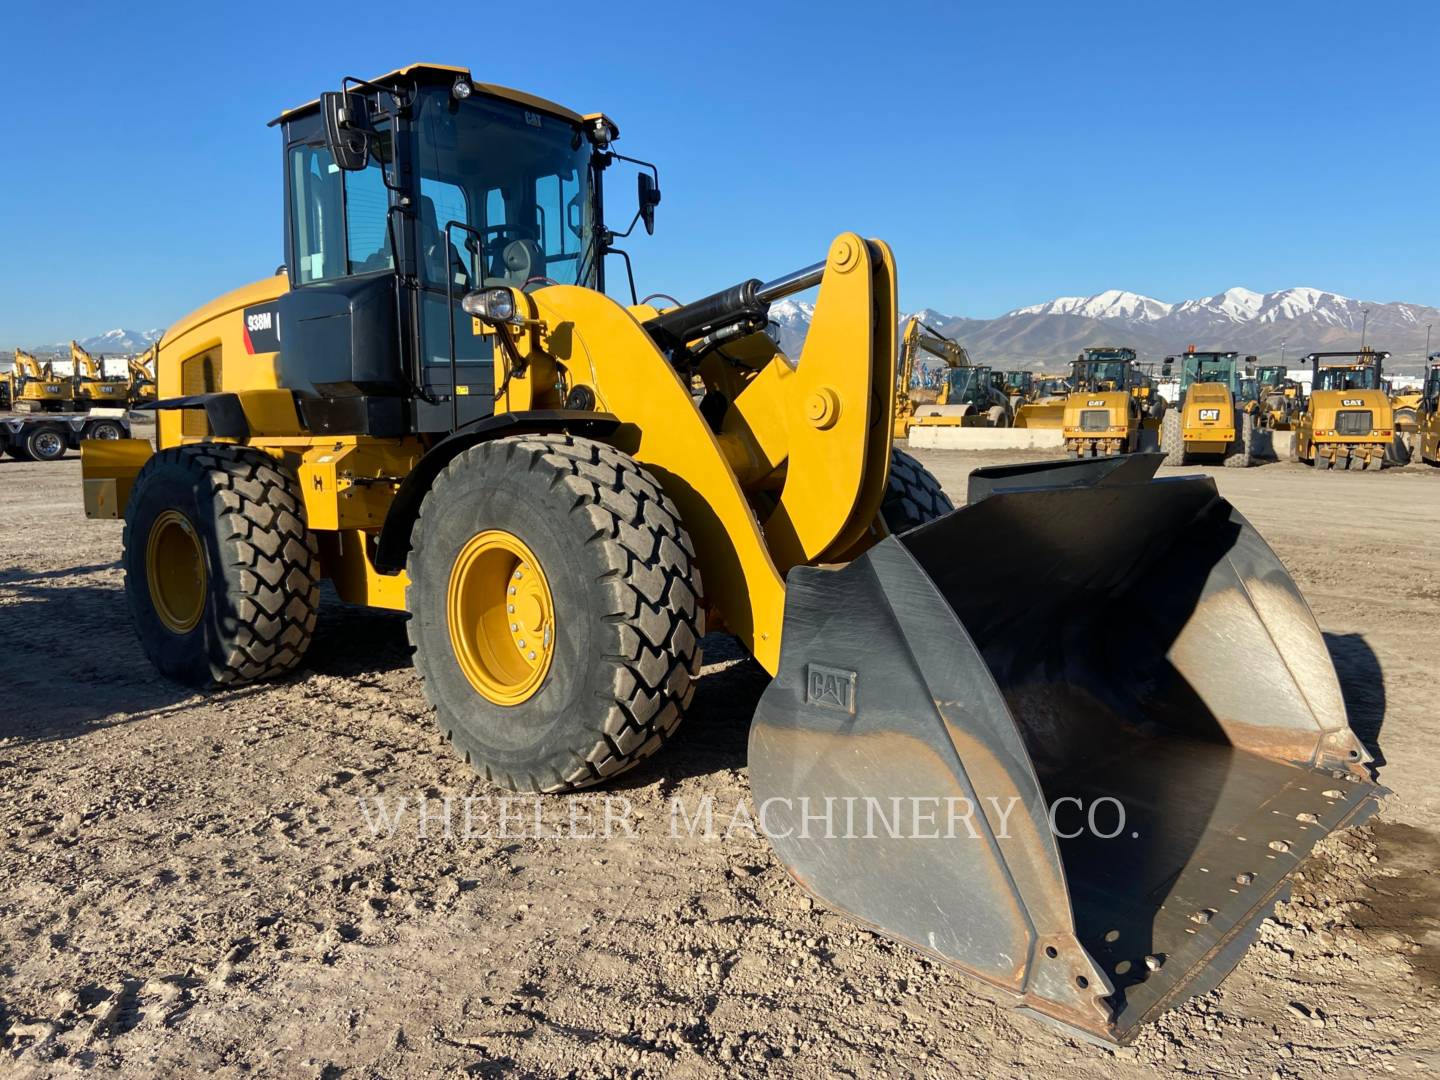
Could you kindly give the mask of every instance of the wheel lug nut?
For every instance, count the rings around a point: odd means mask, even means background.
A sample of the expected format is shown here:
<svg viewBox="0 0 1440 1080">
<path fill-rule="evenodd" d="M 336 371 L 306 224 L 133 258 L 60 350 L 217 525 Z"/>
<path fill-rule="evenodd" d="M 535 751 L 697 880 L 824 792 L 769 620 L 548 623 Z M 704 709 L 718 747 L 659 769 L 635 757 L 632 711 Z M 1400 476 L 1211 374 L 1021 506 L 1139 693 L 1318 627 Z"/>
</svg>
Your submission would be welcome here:
<svg viewBox="0 0 1440 1080">
<path fill-rule="evenodd" d="M 513 614 L 515 610 L 515 607 L 512 603 L 507 606 L 507 612 Z"/>
<path fill-rule="evenodd" d="M 528 658 L 532 661 L 536 659 L 536 654 L 533 650 L 528 653 Z"/>
</svg>

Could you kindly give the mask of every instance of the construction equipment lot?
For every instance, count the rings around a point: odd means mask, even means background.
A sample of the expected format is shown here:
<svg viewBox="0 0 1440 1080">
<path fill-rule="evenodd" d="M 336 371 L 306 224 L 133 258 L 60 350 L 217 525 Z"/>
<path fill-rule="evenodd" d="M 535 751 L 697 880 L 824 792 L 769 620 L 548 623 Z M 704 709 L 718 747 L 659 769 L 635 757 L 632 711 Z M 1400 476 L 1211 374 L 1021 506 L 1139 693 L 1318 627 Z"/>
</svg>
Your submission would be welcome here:
<svg viewBox="0 0 1440 1080">
<path fill-rule="evenodd" d="M 205 695 L 162 681 L 145 661 L 128 621 L 119 568 L 120 522 L 81 523 L 79 462 L 48 463 L 0 462 L 0 611 L 5 631 L 0 738 L 0 1052 L 5 1072 L 353 1076 L 447 1073 L 598 1076 L 840 1075 L 1151 1076 L 1157 1071 L 1235 1076 L 1414 1075 L 1440 1065 L 1434 1010 L 1440 991 L 1440 800 L 1433 766 L 1440 748 L 1434 657 L 1440 652 L 1439 469 L 1388 469 L 1378 475 L 1324 474 L 1287 462 L 1240 470 L 1193 466 L 1161 474 L 1208 473 L 1273 546 L 1314 608 L 1339 672 L 1351 719 L 1394 794 L 1371 824 L 1326 839 L 1257 943 L 1218 989 L 1167 1014 L 1127 1048 L 1099 1048 L 1014 1016 L 968 981 L 811 903 L 734 811 L 747 797 L 745 734 L 767 675 L 719 635 L 709 638 L 695 705 L 673 746 L 600 792 L 545 799 L 540 839 L 526 797 L 505 833 L 482 811 L 465 837 L 462 800 L 498 795 L 441 744 L 408 655 L 403 617 L 348 608 L 327 595 L 321 634 L 294 679 Z M 915 451 L 959 503 L 970 468 L 1054 453 Z M 391 833 L 374 829 L 378 798 L 424 800 L 432 816 L 423 838 L 413 812 Z M 716 836 L 672 835 L 672 799 L 693 814 L 710 797 Z M 625 824 L 601 833 L 605 797 Z M 572 830 L 570 805 L 591 812 Z M 454 807 L 447 838 L 441 799 Z M 1024 566 L 978 570 L 1020 576 Z"/>
</svg>

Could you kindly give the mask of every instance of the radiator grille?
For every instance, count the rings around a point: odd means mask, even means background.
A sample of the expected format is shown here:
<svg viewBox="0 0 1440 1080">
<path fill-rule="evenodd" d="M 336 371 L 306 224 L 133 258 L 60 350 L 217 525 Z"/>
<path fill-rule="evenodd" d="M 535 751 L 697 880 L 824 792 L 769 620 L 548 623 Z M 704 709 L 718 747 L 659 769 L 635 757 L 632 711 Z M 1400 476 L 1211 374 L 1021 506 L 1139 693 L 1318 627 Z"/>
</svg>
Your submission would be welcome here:
<svg viewBox="0 0 1440 1080">
<path fill-rule="evenodd" d="M 185 396 L 218 392 L 222 386 L 222 364 L 220 350 L 213 349 L 181 361 L 181 393 Z M 182 434 L 188 436 L 204 436 L 211 433 L 204 409 L 182 409 Z"/>
<path fill-rule="evenodd" d="M 1081 431 L 1106 431 L 1110 426 L 1109 412 L 1105 410 L 1084 410 L 1081 414 Z"/>
<path fill-rule="evenodd" d="M 1373 427 L 1373 415 L 1371 410 L 1338 411 L 1336 418 L 1336 433 L 1343 435 L 1352 435 L 1357 436 L 1370 434 Z"/>
</svg>

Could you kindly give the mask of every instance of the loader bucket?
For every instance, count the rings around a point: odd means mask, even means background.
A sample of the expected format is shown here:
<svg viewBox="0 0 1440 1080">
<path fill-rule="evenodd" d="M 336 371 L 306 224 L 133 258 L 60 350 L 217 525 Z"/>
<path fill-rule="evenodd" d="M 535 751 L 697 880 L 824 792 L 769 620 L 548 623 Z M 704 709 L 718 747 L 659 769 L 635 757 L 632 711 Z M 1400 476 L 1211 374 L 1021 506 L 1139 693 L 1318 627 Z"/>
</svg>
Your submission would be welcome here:
<svg viewBox="0 0 1440 1080">
<path fill-rule="evenodd" d="M 1015 412 L 1013 426 L 1040 429 L 1058 430 L 1062 428 L 1065 404 L 1062 400 L 1053 402 L 1032 402 L 1021 405 Z"/>
<path fill-rule="evenodd" d="M 1020 1007 L 1101 1040 L 1127 1042 L 1148 1019 L 1224 978 L 1285 889 L 1286 878 L 1325 834 L 1369 816 L 1385 792 L 1368 779 L 1366 752 L 1349 728 L 1336 674 L 1316 622 L 1284 566 L 1207 477 L 1152 481 L 1145 460 L 1112 468 L 1087 486 L 1047 486 L 1044 475 L 991 476 L 989 497 L 876 546 L 841 569 L 796 568 L 789 573 L 780 670 L 762 696 L 749 739 L 750 776 L 761 826 L 803 888 L 863 923 L 1009 993 Z"/>
</svg>

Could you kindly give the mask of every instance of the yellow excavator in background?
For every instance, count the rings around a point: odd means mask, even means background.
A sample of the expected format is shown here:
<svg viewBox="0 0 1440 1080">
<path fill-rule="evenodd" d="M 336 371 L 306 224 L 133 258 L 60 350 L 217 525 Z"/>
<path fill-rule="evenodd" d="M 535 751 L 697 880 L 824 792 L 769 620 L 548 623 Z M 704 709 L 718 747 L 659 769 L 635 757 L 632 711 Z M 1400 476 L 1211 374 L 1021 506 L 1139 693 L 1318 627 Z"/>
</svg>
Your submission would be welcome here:
<svg viewBox="0 0 1440 1080">
<path fill-rule="evenodd" d="M 1312 365 L 1312 387 L 1303 412 L 1295 422 L 1291 459 L 1308 463 L 1319 469 L 1355 469 L 1379 471 L 1390 453 L 1396 435 L 1391 400 L 1383 385 L 1383 362 L 1391 354 L 1367 346 L 1358 351 L 1311 352 L 1306 358 Z"/>
<path fill-rule="evenodd" d="M 103 368 L 103 359 L 96 359 L 73 338 L 69 345 L 73 367 L 73 395 L 77 409 L 84 410 L 95 408 L 125 408 L 129 399 L 129 378 L 106 378 Z"/>
<path fill-rule="evenodd" d="M 700 671 L 702 636 L 724 630 L 771 674 L 749 729 L 748 781 L 765 832 L 800 887 L 871 928 L 984 981 L 1031 1013 L 1111 1043 L 1224 976 L 1316 841 L 1369 813 L 1379 801 L 1319 629 L 1287 570 L 1207 476 L 1152 482 L 1156 456 L 1006 466 L 972 474 L 968 506 L 952 511 L 932 476 L 891 446 L 898 385 L 896 272 L 888 246 L 846 231 L 818 263 L 662 309 L 606 293 L 610 229 L 600 179 L 620 162 L 614 121 L 473 79 L 465 68 L 417 65 L 342 87 L 282 115 L 284 271 L 226 294 L 173 325 L 158 350 L 157 439 L 85 443 L 83 471 L 87 514 L 123 520 L 125 591 L 142 648 L 164 675 L 190 685 L 232 687 L 294 672 L 316 632 L 323 578 L 347 601 L 405 613 L 419 678 L 447 744 L 492 784 L 564 793 L 610 780 L 675 739 Z M 788 357 L 766 333 L 771 303 L 819 286 L 801 357 Z M 653 229 L 659 170 L 640 165 L 634 221 Z M 1021 577 L 982 569 L 1001 563 L 1027 568 Z"/>
<path fill-rule="evenodd" d="M 155 360 L 158 354 L 159 346 L 158 341 L 142 354 L 127 359 L 128 376 L 127 395 L 128 402 L 132 407 L 152 402 L 156 399 Z"/>
<path fill-rule="evenodd" d="M 949 369 L 972 366 L 968 354 L 962 345 L 936 330 L 927 326 L 916 316 L 910 316 L 902 333 L 897 372 L 897 387 L 893 434 L 895 438 L 906 438 L 909 427 L 914 423 L 917 404 L 914 397 L 914 381 L 917 362 L 924 354 L 939 360 Z M 942 384 L 941 395 L 946 393 Z"/>
<path fill-rule="evenodd" d="M 1417 412 L 1416 426 L 1412 433 L 1409 446 L 1411 463 L 1440 465 L 1440 352 L 1429 354 L 1422 372 L 1422 387 Z"/>
<path fill-rule="evenodd" d="M 69 380 L 55 377 L 51 361 L 41 362 L 33 355 L 17 347 L 14 352 L 14 367 L 5 377 L 9 407 L 18 412 L 57 412 L 66 411 L 74 407 L 73 386 Z"/>
</svg>

